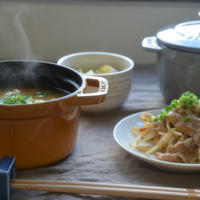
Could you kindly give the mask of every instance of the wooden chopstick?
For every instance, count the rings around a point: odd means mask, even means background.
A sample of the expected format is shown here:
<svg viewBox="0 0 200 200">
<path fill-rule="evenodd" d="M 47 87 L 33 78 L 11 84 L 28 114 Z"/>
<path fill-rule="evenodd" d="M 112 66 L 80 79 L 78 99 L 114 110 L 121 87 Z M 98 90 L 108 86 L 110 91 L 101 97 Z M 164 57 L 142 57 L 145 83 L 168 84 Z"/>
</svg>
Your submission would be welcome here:
<svg viewBox="0 0 200 200">
<path fill-rule="evenodd" d="M 85 186 L 104 187 L 124 188 L 131 189 L 136 189 L 153 190 L 151 189 L 156 190 L 161 191 L 159 190 L 168 191 L 184 192 L 188 193 L 189 192 L 187 191 L 191 189 L 179 188 L 167 187 L 151 186 L 135 185 L 121 184 L 103 183 L 90 182 L 72 181 L 65 181 L 47 180 L 38 180 L 30 179 L 32 180 L 24 179 L 14 179 L 16 180 L 12 180 L 11 183 L 16 184 L 40 184 L 59 185 L 70 185 Z M 195 190 L 195 193 L 200 193 L 200 190 Z"/>
<path fill-rule="evenodd" d="M 161 187 L 152 186 L 130 185 L 122 185 L 118 184 L 98 183 L 87 182 L 67 181 L 63 181 L 41 180 L 30 180 L 16 179 L 11 181 L 11 188 L 19 189 L 38 190 L 55 192 L 59 192 L 75 194 L 83 194 L 100 195 L 113 196 L 143 198 L 161 199 L 170 200 L 195 200 L 200 199 L 200 190 L 194 189 L 179 188 Z"/>
</svg>

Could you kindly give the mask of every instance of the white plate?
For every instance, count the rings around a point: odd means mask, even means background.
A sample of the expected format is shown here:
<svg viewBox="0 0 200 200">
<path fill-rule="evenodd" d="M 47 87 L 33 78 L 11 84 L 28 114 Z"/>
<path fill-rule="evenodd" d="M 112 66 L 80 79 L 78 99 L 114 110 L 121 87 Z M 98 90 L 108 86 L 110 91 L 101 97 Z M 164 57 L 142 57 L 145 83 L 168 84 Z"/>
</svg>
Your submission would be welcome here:
<svg viewBox="0 0 200 200">
<path fill-rule="evenodd" d="M 114 129 L 114 138 L 117 143 L 125 150 L 130 153 L 137 158 L 157 167 L 164 169 L 176 171 L 192 172 L 196 171 L 200 171 L 200 164 L 192 164 L 176 163 L 158 160 L 154 155 L 148 157 L 144 155 L 144 153 L 137 151 L 137 150 L 130 147 L 130 143 L 134 143 L 136 136 L 133 135 L 130 131 L 132 127 L 137 126 L 143 126 L 143 124 L 140 118 L 140 114 L 143 112 L 141 112 L 128 116 L 117 123 Z M 151 113 L 155 115 L 159 114 L 161 110 L 152 110 L 148 111 L 144 111 Z"/>
</svg>

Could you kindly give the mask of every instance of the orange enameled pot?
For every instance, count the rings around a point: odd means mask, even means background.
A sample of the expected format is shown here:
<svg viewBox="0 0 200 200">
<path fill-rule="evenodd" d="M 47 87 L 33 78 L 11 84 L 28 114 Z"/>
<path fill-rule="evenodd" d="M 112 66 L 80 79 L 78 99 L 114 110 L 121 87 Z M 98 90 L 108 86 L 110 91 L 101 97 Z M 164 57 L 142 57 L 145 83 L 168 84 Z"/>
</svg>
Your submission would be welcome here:
<svg viewBox="0 0 200 200">
<path fill-rule="evenodd" d="M 81 105 L 96 104 L 104 101 L 107 91 L 107 82 L 104 78 L 94 77 L 94 78 L 82 76 L 77 72 L 70 68 L 51 63 L 38 61 L 0 61 L 0 87 L 3 88 L 32 87 L 59 88 L 69 92 L 66 96 L 49 101 L 38 103 L 18 105 L 0 105 L 0 157 L 8 156 L 12 156 L 16 157 L 16 165 L 17 169 L 32 168 L 52 164 L 64 158 L 72 152 L 76 141 Z M 95 86 L 99 88 L 98 92 L 86 94 L 83 91 L 86 85 Z"/>
</svg>

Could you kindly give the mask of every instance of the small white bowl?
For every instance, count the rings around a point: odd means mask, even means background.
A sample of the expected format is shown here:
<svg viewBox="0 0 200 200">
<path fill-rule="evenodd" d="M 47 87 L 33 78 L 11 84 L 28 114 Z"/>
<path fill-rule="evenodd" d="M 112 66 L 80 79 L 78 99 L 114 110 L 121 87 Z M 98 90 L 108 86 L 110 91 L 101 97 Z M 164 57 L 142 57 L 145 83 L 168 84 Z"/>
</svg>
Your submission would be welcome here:
<svg viewBox="0 0 200 200">
<path fill-rule="evenodd" d="M 131 59 L 125 56 L 119 54 L 107 52 L 99 52 L 93 51 L 91 52 L 80 52 L 67 55 L 60 58 L 57 62 L 57 64 L 67 66 L 77 70 L 89 71 L 91 69 L 95 69 L 102 65 L 107 64 L 115 68 L 118 71 L 111 73 L 105 74 L 101 74 L 89 75 L 92 76 L 98 76 L 106 78 L 108 81 L 108 94 L 106 98 L 105 102 L 97 105 L 83 106 L 82 110 L 85 111 L 95 113 L 100 113 L 112 110 L 117 108 L 121 106 L 125 102 L 128 97 L 131 87 L 131 82 L 134 63 Z"/>
</svg>

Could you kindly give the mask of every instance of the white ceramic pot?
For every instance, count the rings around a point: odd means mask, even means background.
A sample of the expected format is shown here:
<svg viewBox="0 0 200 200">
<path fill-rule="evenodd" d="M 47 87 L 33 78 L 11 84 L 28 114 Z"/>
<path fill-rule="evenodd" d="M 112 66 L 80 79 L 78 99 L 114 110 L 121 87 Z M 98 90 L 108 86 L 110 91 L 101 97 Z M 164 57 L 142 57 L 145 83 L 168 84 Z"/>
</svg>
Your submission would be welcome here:
<svg viewBox="0 0 200 200">
<path fill-rule="evenodd" d="M 98 105 L 87 106 L 83 106 L 82 110 L 92 113 L 91 112 L 96 114 L 112 110 L 117 108 L 121 106 L 125 102 L 128 97 L 131 88 L 131 84 L 132 74 L 134 66 L 134 62 L 129 58 L 125 56 L 118 54 L 107 52 L 80 52 L 76 53 L 70 54 L 63 57 L 58 60 L 57 64 L 66 66 L 71 67 L 77 70 L 82 69 L 80 70 L 86 71 L 97 68 L 99 66 L 106 64 L 110 65 L 118 71 L 116 72 L 105 74 L 95 74 L 95 76 L 103 77 L 107 79 L 108 83 L 108 93 L 105 102 Z"/>
<path fill-rule="evenodd" d="M 147 37 L 143 39 L 142 44 L 144 49 L 152 52 L 157 53 L 157 71 L 159 82 L 160 89 L 162 94 L 164 98 L 165 103 L 168 104 L 175 98 L 180 98 L 181 94 L 187 91 L 195 92 L 196 96 L 200 94 L 200 86 L 199 88 L 200 81 L 199 77 L 200 73 L 200 20 L 198 21 L 191 21 L 182 23 L 175 25 L 170 26 L 163 28 L 157 32 L 156 36 Z"/>
</svg>

